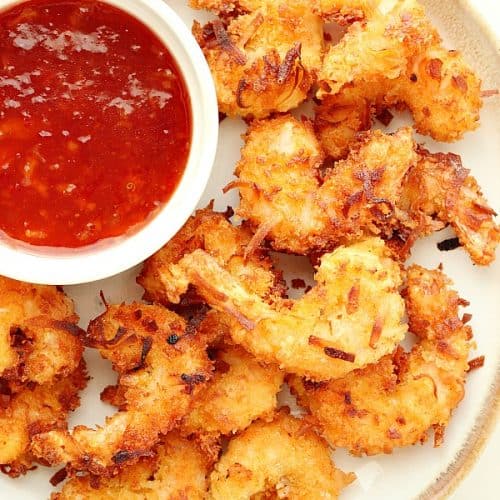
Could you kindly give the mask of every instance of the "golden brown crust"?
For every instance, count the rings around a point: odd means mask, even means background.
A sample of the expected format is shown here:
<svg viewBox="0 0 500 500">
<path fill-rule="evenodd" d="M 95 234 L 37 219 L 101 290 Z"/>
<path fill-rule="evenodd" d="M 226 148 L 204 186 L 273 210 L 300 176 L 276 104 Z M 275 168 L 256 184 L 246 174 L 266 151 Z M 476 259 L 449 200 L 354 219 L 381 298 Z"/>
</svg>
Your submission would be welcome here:
<svg viewBox="0 0 500 500">
<path fill-rule="evenodd" d="M 375 11 L 380 0 L 319 0 L 317 9 L 322 17 L 327 20 L 336 22 L 342 25 L 365 19 L 371 17 Z"/>
<path fill-rule="evenodd" d="M 346 474 L 335 467 L 331 460 L 328 446 L 305 422 L 290 416 L 283 410 L 277 414 L 272 422 L 257 421 L 239 435 L 231 440 L 210 478 L 210 495 L 215 500 L 232 498 L 236 499 L 270 497 L 303 499 L 320 498 L 337 498 L 341 490 L 355 479 L 354 474 Z"/>
<path fill-rule="evenodd" d="M 256 229 L 269 224 L 266 237 L 276 250 L 305 254 L 317 251 L 323 252 L 347 241 L 359 239 L 365 234 L 383 234 L 395 224 L 394 210 L 402 189 L 401 185 L 407 171 L 417 160 L 410 128 L 401 129 L 393 136 L 374 131 L 359 137 L 346 160 L 339 162 L 322 176 L 320 169 L 323 159 L 323 154 L 309 122 L 297 120 L 288 114 L 271 120 L 254 122 L 247 133 L 241 159 L 236 168 L 241 201 L 237 213 L 248 221 Z"/>
<path fill-rule="evenodd" d="M 0 376 L 15 379 L 39 381 L 36 377 L 39 364 L 44 362 L 41 360 L 44 343 L 53 345 L 46 354 L 51 357 L 51 373 L 37 375 L 48 380 L 60 370 L 70 372 L 76 367 L 81 356 L 80 343 L 77 338 L 79 333 L 76 323 L 79 319 L 74 312 L 73 303 L 63 292 L 52 286 L 36 285 L 13 280 L 5 277 L 0 277 Z M 67 371 L 67 357 L 78 359 Z M 29 378 L 35 375 L 35 379 Z"/>
<path fill-rule="evenodd" d="M 227 219 L 227 215 L 220 212 L 214 212 L 210 207 L 195 212 L 176 235 L 158 252 L 144 262 L 144 266 L 137 281 L 145 290 L 145 299 L 165 305 L 170 305 L 168 298 L 169 266 L 176 263 L 186 254 L 201 248 L 219 260 L 241 281 L 248 290 L 253 291 L 264 297 L 283 294 L 284 286 L 279 273 L 275 272 L 272 262 L 266 252 L 259 248 L 254 249 L 250 254 L 246 253 L 253 236 L 252 232 L 246 226 L 235 227 Z"/>
<path fill-rule="evenodd" d="M 417 266 L 411 266 L 408 271 L 406 296 L 410 330 L 422 338 L 409 354 L 400 349 L 375 364 L 349 374 L 344 378 L 318 384 L 305 381 L 297 377 L 290 377 L 289 383 L 300 404 L 310 411 L 313 419 L 323 428 L 325 437 L 335 446 L 344 447 L 356 455 L 366 454 L 391 453 L 394 448 L 426 441 L 429 429 L 438 429 L 435 446 L 442 442 L 442 435 L 454 409 L 463 398 L 465 377 L 468 367 L 467 359 L 470 347 L 471 330 L 458 317 L 458 307 L 462 302 L 456 293 L 448 288 L 450 282 L 440 270 L 429 271 Z"/>
<path fill-rule="evenodd" d="M 189 410 L 192 397 L 210 377 L 212 368 L 205 351 L 206 344 L 195 336 L 185 333 L 186 327 L 183 319 L 162 307 L 131 304 L 132 305 L 110 306 L 104 314 L 90 323 L 86 342 L 93 347 L 97 347 L 103 357 L 110 360 L 119 375 L 118 385 L 124 398 L 124 410 L 107 419 L 104 427 L 95 429 L 79 426 L 72 431 L 53 431 L 35 436 L 32 445 L 33 452 L 51 464 L 68 463 L 68 469 L 83 470 L 100 475 L 113 475 L 122 465 L 134 463 L 142 456 L 150 455 L 152 447 L 157 443 L 160 434 L 166 434 Z"/>
<path fill-rule="evenodd" d="M 413 114 L 416 130 L 437 140 L 448 142 L 458 140 L 465 132 L 477 128 L 481 104 L 480 81 L 468 66 L 458 52 L 445 50 L 441 45 L 441 39 L 426 17 L 423 7 L 414 0 L 402 0 L 394 3 L 382 1 L 364 23 L 358 22 L 351 25 L 339 44 L 331 46 L 324 59 L 324 63 L 318 77 L 319 85 L 318 97 L 324 99 L 317 111 L 316 127 L 325 150 L 334 158 L 341 158 L 345 156 L 349 142 L 353 140 L 356 132 L 368 129 L 376 111 L 400 104 L 407 106 Z"/>
<path fill-rule="evenodd" d="M 2 406 L 0 406 L 0 464 L 2 472 L 14 477 L 24 474 L 33 467 L 37 460 L 29 450 L 30 441 L 36 434 L 56 429 L 65 429 L 67 425 L 67 415 L 79 405 L 78 393 L 86 386 L 87 380 L 85 365 L 82 359 L 76 370 L 61 379 L 43 385 L 31 384 L 25 386 L 18 392 L 11 395 L 4 385 L 2 393 Z"/>
<path fill-rule="evenodd" d="M 212 461 L 198 446 L 194 441 L 181 437 L 175 432 L 171 432 L 164 437 L 161 444 L 156 448 L 154 456 L 140 459 L 137 463 L 121 470 L 118 475 L 112 478 L 106 478 L 91 476 L 85 476 L 75 477 L 66 483 L 61 492 L 52 495 L 52 500 L 80 500 L 89 499 L 100 500 L 122 498 L 133 500 L 177 500 L 186 499 L 201 500 L 206 498 L 208 487 L 208 476 L 212 467 Z"/>
<path fill-rule="evenodd" d="M 181 431 L 185 434 L 198 434 L 229 435 L 245 429 L 257 418 L 266 419 L 273 415 L 277 405 L 277 395 L 283 382 L 284 374 L 277 366 L 261 363 L 242 348 L 221 339 L 211 349 L 211 358 L 214 362 L 215 370 L 212 378 L 206 386 L 194 397 L 192 409 L 182 422 Z M 200 327 L 200 330 L 212 329 L 221 330 L 220 323 L 226 322 L 225 337 L 229 338 L 230 323 L 227 315 L 211 311 Z M 204 335 L 203 330 L 199 334 Z"/>
<path fill-rule="evenodd" d="M 323 152 L 308 121 L 299 121 L 288 114 L 274 119 L 254 122 L 247 132 L 241 158 L 236 168 L 239 179 L 233 185 L 239 188 L 241 202 L 237 212 L 277 250 L 303 254 L 328 251 L 338 245 L 373 233 L 389 241 L 395 255 L 403 261 L 407 258 L 415 240 L 451 224 L 465 248 L 475 263 L 486 265 L 493 261 L 500 236 L 499 228 L 494 219 L 495 212 L 488 206 L 475 180 L 461 164 L 460 157 L 451 153 L 430 153 L 413 142 L 410 128 L 404 128 L 391 135 L 376 131 L 358 134 L 346 159 L 337 161 L 330 170 L 323 171 Z"/>
<path fill-rule="evenodd" d="M 477 182 L 462 165 L 460 157 L 451 153 L 431 153 L 423 148 L 418 149 L 419 160 L 415 166 L 410 169 L 404 182 L 402 195 L 399 206 L 410 220 L 408 220 L 401 214 L 402 224 L 409 232 L 407 238 L 414 239 L 419 236 L 428 234 L 448 223 L 452 226 L 460 241 L 476 264 L 487 265 L 494 261 L 496 248 L 500 240 L 500 229 L 494 219 L 495 213 L 489 206 L 482 194 Z"/>
<path fill-rule="evenodd" d="M 261 360 L 278 364 L 287 371 L 321 380 L 342 376 L 357 368 L 376 361 L 385 354 L 392 352 L 404 335 L 406 328 L 402 323 L 404 304 L 398 290 L 401 280 L 399 264 L 394 263 L 380 238 L 371 238 L 348 247 L 340 247 L 332 253 L 324 255 L 315 277 L 317 284 L 298 301 L 278 300 L 272 305 L 244 289 L 240 282 L 208 254 L 200 250 L 187 255 L 176 265 L 170 267 L 172 300 L 176 300 L 191 283 L 210 306 L 233 317 L 230 333 L 232 339 Z M 372 334 L 374 327 L 383 322 L 381 334 L 377 343 L 373 345 Z M 353 287 L 358 288 L 357 308 L 353 308 L 350 299 Z"/>
<path fill-rule="evenodd" d="M 320 17 L 315 14 L 308 0 L 293 2 L 221 2 L 222 6 L 216 6 L 216 2 L 197 2 L 197 6 L 207 3 L 207 7 L 223 14 L 231 13 L 231 17 L 224 16 L 225 25 L 220 19 L 202 26 L 195 22 L 193 32 L 204 53 L 213 75 L 219 103 L 219 111 L 231 116 L 264 117 L 274 112 L 285 112 L 297 106 L 305 100 L 321 64 L 323 45 L 322 23 Z"/>
</svg>

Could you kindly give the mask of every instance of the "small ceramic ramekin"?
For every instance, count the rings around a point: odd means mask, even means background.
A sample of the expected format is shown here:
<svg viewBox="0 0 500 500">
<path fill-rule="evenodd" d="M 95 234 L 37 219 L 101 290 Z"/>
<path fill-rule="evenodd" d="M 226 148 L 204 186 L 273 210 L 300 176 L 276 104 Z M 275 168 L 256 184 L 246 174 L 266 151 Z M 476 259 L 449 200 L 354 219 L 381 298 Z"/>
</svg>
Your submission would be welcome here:
<svg viewBox="0 0 500 500">
<path fill-rule="evenodd" d="M 161 0 L 100 0 L 127 12 L 144 23 L 163 41 L 175 59 L 184 79 L 190 96 L 192 116 L 192 130 L 191 149 L 182 179 L 170 200 L 138 229 L 120 237 L 105 239 L 91 245 L 75 249 L 33 246 L 12 239 L 6 236 L 0 237 L 0 274 L 11 278 L 35 283 L 65 285 L 89 282 L 112 276 L 128 269 L 141 262 L 158 250 L 176 233 L 194 210 L 208 182 L 216 153 L 218 134 L 218 113 L 216 96 L 210 72 L 202 52 L 188 29 L 176 13 Z M 0 0 L 0 11 L 22 3 L 18 0 Z"/>
</svg>

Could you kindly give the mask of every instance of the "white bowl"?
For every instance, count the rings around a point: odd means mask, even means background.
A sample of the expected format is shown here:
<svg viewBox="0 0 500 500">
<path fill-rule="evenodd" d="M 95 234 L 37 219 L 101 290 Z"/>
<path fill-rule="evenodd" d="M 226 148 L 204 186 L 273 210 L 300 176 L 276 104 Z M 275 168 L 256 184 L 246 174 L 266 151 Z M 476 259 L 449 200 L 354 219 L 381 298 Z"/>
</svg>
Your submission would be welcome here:
<svg viewBox="0 0 500 500">
<path fill-rule="evenodd" d="M 215 157 L 218 135 L 218 112 L 216 95 L 211 75 L 202 52 L 191 34 L 177 14 L 161 0 L 100 0 L 125 11 L 140 20 L 154 32 L 170 50 L 184 78 L 191 100 L 192 128 L 191 149 L 183 176 L 171 199 L 139 229 L 123 236 L 105 239 L 91 245 L 75 249 L 33 246 L 5 236 L 0 237 L 0 274 L 12 278 L 34 283 L 63 285 L 90 282 L 117 274 L 138 264 L 162 247 L 181 227 L 195 208 L 208 182 Z M 18 0 L 0 0 L 0 11 L 23 2 Z"/>
</svg>

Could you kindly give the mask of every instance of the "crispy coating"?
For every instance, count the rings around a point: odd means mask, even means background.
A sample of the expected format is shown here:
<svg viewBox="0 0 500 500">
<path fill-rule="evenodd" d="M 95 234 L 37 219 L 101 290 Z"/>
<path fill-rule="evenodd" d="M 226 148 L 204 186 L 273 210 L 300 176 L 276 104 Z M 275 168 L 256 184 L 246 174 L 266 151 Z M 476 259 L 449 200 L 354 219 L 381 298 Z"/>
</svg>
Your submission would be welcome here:
<svg viewBox="0 0 500 500">
<path fill-rule="evenodd" d="M 372 16 L 380 0 L 318 0 L 317 10 L 323 18 L 327 20 L 334 21 L 342 25 L 351 23 Z"/>
<path fill-rule="evenodd" d="M 164 437 L 154 456 L 142 458 L 135 464 L 121 470 L 118 475 L 112 478 L 104 478 L 92 476 L 75 477 L 66 483 L 61 492 L 52 495 L 52 500 L 78 500 L 91 499 L 100 500 L 122 498 L 129 500 L 177 500 L 184 499 L 201 500 L 206 498 L 208 487 L 208 476 L 212 467 L 212 461 L 199 448 L 196 443 L 180 436 L 175 432 L 171 432 Z"/>
<path fill-rule="evenodd" d="M 308 0 L 289 2 L 281 0 L 274 2 L 269 1 L 215 2 L 192 2 L 196 6 L 204 6 L 222 13 L 232 12 L 234 16 L 224 17 L 225 25 L 220 19 L 202 26 L 195 22 L 193 32 L 204 53 L 212 72 L 219 102 L 219 111 L 228 115 L 261 118 L 275 112 L 285 112 L 297 106 L 305 100 L 321 64 L 323 48 L 323 32 L 321 18 L 314 13 Z"/>
<path fill-rule="evenodd" d="M 72 333 L 77 331 L 76 323 L 79 319 L 74 312 L 72 301 L 62 292 L 55 287 L 29 284 L 0 276 L 0 376 L 11 378 L 28 378 L 35 375 L 35 379 L 29 379 L 37 382 L 45 381 L 57 373 L 60 367 L 62 372 L 72 371 L 78 364 L 81 354 L 79 341 L 72 338 Z M 53 370 L 48 374 L 37 373 L 41 366 Z M 69 358 L 78 359 L 67 371 Z M 43 351 L 50 359 L 50 364 L 42 361 Z"/>
<path fill-rule="evenodd" d="M 500 239 L 500 229 L 494 219 L 495 213 L 490 207 L 482 194 L 477 182 L 462 165 L 460 157 L 451 153 L 431 153 L 423 148 L 419 148 L 419 159 L 416 166 L 409 171 L 404 183 L 400 202 L 402 226 L 409 231 L 405 236 L 406 241 L 410 242 L 420 236 L 430 233 L 446 224 L 450 224 L 464 247 L 476 264 L 489 265 L 495 258 L 495 252 Z M 401 251 L 408 251 L 406 243 Z"/>
<path fill-rule="evenodd" d="M 277 395 L 283 382 L 284 374 L 276 365 L 263 364 L 239 346 L 221 340 L 212 349 L 211 359 L 215 360 L 215 372 L 209 383 L 194 397 L 192 410 L 184 417 L 181 429 L 184 434 L 200 433 L 219 434 L 227 435 L 235 433 L 246 428 L 257 418 L 266 419 L 273 415 L 277 405 Z M 221 327 L 220 323 L 227 320 L 227 315 L 211 311 L 200 327 L 199 334 L 204 335 L 203 330 L 225 331 L 225 337 L 229 337 L 230 324 Z"/>
<path fill-rule="evenodd" d="M 97 475 L 113 475 L 122 465 L 134 463 L 142 456 L 147 456 L 161 434 L 168 433 L 189 410 L 192 397 L 211 376 L 211 364 L 205 352 L 206 345 L 195 336 L 185 333 L 186 327 L 184 320 L 171 311 L 159 306 L 148 306 L 136 303 L 130 305 L 110 306 L 104 314 L 89 324 L 87 342 L 98 349 L 103 357 L 110 360 L 119 375 L 118 386 L 125 400 L 125 409 L 106 419 L 105 425 L 96 429 L 78 426 L 72 431 L 54 431 L 34 436 L 32 448 L 34 454 L 52 464 L 68 463 L 69 470 L 84 470 Z"/>
<path fill-rule="evenodd" d="M 461 164 L 460 157 L 451 153 L 430 153 L 413 142 L 410 128 L 403 128 L 391 136 L 375 130 L 357 137 L 347 158 L 335 163 L 334 167 L 322 174 L 323 152 L 308 122 L 296 120 L 288 114 L 271 120 L 254 122 L 248 131 L 236 173 L 240 179 L 231 185 L 239 188 L 241 201 L 237 213 L 277 250 L 303 254 L 326 251 L 342 243 L 373 233 L 390 241 L 390 246 L 401 260 L 406 259 L 415 240 L 451 224 L 474 263 L 486 265 L 493 261 L 500 236 L 499 228 L 494 219 L 495 212 L 489 207 L 475 180 Z"/>
<path fill-rule="evenodd" d="M 416 162 L 415 148 L 409 128 L 402 129 L 392 136 L 374 131 L 360 138 L 353 147 L 347 160 L 339 162 L 320 180 L 320 169 L 323 159 L 323 153 L 309 123 L 305 121 L 299 121 L 288 114 L 272 120 L 254 122 L 247 134 L 240 161 L 236 169 L 241 201 L 237 213 L 251 224 L 255 229 L 264 228 L 266 237 L 275 249 L 301 254 L 327 250 L 343 242 L 361 237 L 365 232 L 378 234 L 393 221 L 391 212 L 401 193 L 401 183 L 409 167 Z"/>
<path fill-rule="evenodd" d="M 453 410 L 463 398 L 465 377 L 468 367 L 467 359 L 471 343 L 472 332 L 458 316 L 458 307 L 463 303 L 456 292 L 449 288 L 450 281 L 440 270 L 430 271 L 418 266 L 411 266 L 408 271 L 406 298 L 410 330 L 421 338 L 409 354 L 400 348 L 392 355 L 386 356 L 378 363 L 351 373 L 344 378 L 318 384 L 308 382 L 296 377 L 290 377 L 289 383 L 300 404 L 310 411 L 314 420 L 323 427 L 325 435 L 333 446 L 345 447 L 352 453 L 358 455 L 364 454 L 391 453 L 394 448 L 424 442 L 430 429 L 435 429 L 435 445 L 439 446 Z"/>
<path fill-rule="evenodd" d="M 233 0 L 235 1 L 227 0 L 189 0 L 190 7 L 200 10 L 208 10 L 214 13 L 222 16 L 235 15 L 239 13 L 248 13 L 267 5 L 272 4 L 275 0 Z"/>
<path fill-rule="evenodd" d="M 263 365 L 240 347 L 230 345 L 227 341 L 232 323 L 231 317 L 224 313 L 210 311 L 196 330 L 196 334 L 210 344 L 215 361 L 215 370 L 212 380 L 194 397 L 193 408 L 184 420 L 182 428 L 184 434 L 229 434 L 245 428 L 256 418 L 265 417 L 274 411 L 277 403 L 276 396 L 283 381 L 283 375 L 275 365 Z M 245 257 L 253 236 L 249 228 L 232 226 L 225 214 L 214 212 L 208 208 L 196 212 L 172 240 L 146 262 L 137 281 L 146 289 L 145 298 L 169 306 L 168 289 L 173 278 L 170 274 L 169 266 L 176 263 L 186 254 L 198 249 L 203 249 L 218 259 L 230 273 L 238 279 L 247 290 L 267 299 L 283 295 L 284 285 L 273 268 L 271 259 L 260 248 Z M 105 395 L 106 400 L 118 406 L 122 404 L 115 388 L 108 388 Z M 238 401 L 237 405 L 232 404 L 233 399 Z"/>
<path fill-rule="evenodd" d="M 274 271 L 271 259 L 262 250 L 257 249 L 246 256 L 246 251 L 251 243 L 253 234 L 248 228 L 242 226 L 236 227 L 231 224 L 224 213 L 214 212 L 210 207 L 198 211 L 190 218 L 176 235 L 159 251 L 147 260 L 137 281 L 146 290 L 144 299 L 166 305 L 170 305 L 167 289 L 171 278 L 169 274 L 169 266 L 176 263 L 186 254 L 198 249 L 203 249 L 219 260 L 247 289 L 267 298 L 273 295 L 282 295 L 284 286 L 280 275 Z"/>
<path fill-rule="evenodd" d="M 253 421 L 259 418 L 266 419 L 273 415 L 277 405 L 277 395 L 283 382 L 284 374 L 277 366 L 261 363 L 239 346 L 232 344 L 229 339 L 230 319 L 227 315 L 211 310 L 206 316 L 195 333 L 210 343 L 210 358 L 214 363 L 215 370 L 209 382 L 203 386 L 193 398 L 191 410 L 184 418 L 180 426 L 180 432 L 187 436 L 193 435 L 200 442 L 219 440 L 220 435 L 230 435 L 246 428 Z M 126 403 L 123 392 L 118 386 L 109 386 L 100 398 L 124 410 Z"/>
<path fill-rule="evenodd" d="M 82 339 L 84 332 L 78 327 L 74 321 L 55 320 L 46 316 L 41 316 L 24 321 L 22 326 L 15 329 L 11 334 L 13 338 L 12 344 L 18 356 L 18 364 L 15 369 L 8 370 L 5 374 L 12 390 L 20 390 L 28 381 L 40 384 L 52 383 L 62 377 L 70 375 L 78 366 L 83 354 L 83 346 Z"/>
<path fill-rule="evenodd" d="M 346 474 L 335 467 L 330 458 L 330 451 L 326 443 L 302 421 L 294 418 L 281 411 L 272 422 L 257 421 L 242 433 L 231 440 L 210 478 L 210 495 L 214 500 L 225 499 L 241 500 L 252 498 L 288 498 L 292 499 L 337 498 L 341 490 L 355 479 L 354 474 Z"/>
<path fill-rule="evenodd" d="M 1 392 L 0 419 L 0 469 L 14 478 L 25 473 L 32 468 L 36 459 L 29 450 L 30 441 L 35 434 L 56 429 L 65 429 L 67 425 L 67 415 L 79 405 L 78 392 L 85 387 L 87 380 L 84 361 L 82 359 L 79 365 L 71 374 L 52 383 L 41 385 L 31 383 L 16 393 L 10 393 L 8 385 L 0 383 Z"/>
<path fill-rule="evenodd" d="M 233 341 L 241 345 L 260 360 L 278 364 L 286 371 L 321 380 L 342 376 L 391 352 L 404 336 L 407 327 L 402 322 L 405 304 L 398 291 L 401 281 L 400 267 L 389 257 L 388 251 L 381 239 L 371 238 L 348 247 L 340 247 L 333 252 L 323 256 L 315 277 L 317 284 L 298 301 L 282 300 L 272 305 L 244 289 L 237 279 L 221 266 L 217 260 L 201 250 L 188 254 L 176 265 L 169 268 L 174 280 L 170 282 L 172 290 L 178 289 L 169 297 L 174 303 L 191 283 L 199 293 L 214 309 L 228 313 L 234 317 L 230 333 Z"/>
<path fill-rule="evenodd" d="M 324 100 L 317 111 L 316 129 L 326 151 L 334 158 L 342 158 L 347 152 L 347 147 L 357 131 L 368 129 L 375 111 L 400 104 L 407 106 L 413 115 L 417 132 L 431 136 L 436 140 L 449 142 L 460 139 L 465 132 L 477 128 L 481 104 L 480 81 L 458 52 L 444 49 L 438 34 L 427 19 L 423 7 L 415 0 L 382 1 L 365 23 L 357 22 L 350 26 L 347 33 L 338 44 L 330 47 L 318 77 L 319 83 L 318 97 Z"/>
</svg>

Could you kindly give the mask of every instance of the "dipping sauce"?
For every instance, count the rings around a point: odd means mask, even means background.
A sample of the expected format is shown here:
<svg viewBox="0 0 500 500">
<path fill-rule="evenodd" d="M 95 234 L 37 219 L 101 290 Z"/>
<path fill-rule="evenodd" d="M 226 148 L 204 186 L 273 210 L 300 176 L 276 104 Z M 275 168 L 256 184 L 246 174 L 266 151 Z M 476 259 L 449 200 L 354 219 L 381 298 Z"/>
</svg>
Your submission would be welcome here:
<svg viewBox="0 0 500 500">
<path fill-rule="evenodd" d="M 0 13 L 0 229 L 12 237 L 36 245 L 63 247 L 80 247 L 108 237 L 121 235 L 144 220 L 171 197 L 183 174 L 189 153 L 191 137 L 191 110 L 186 86 L 172 55 L 156 35 L 138 20 L 123 11 L 98 1 L 56 0 L 38 0 L 26 2 Z"/>
</svg>

